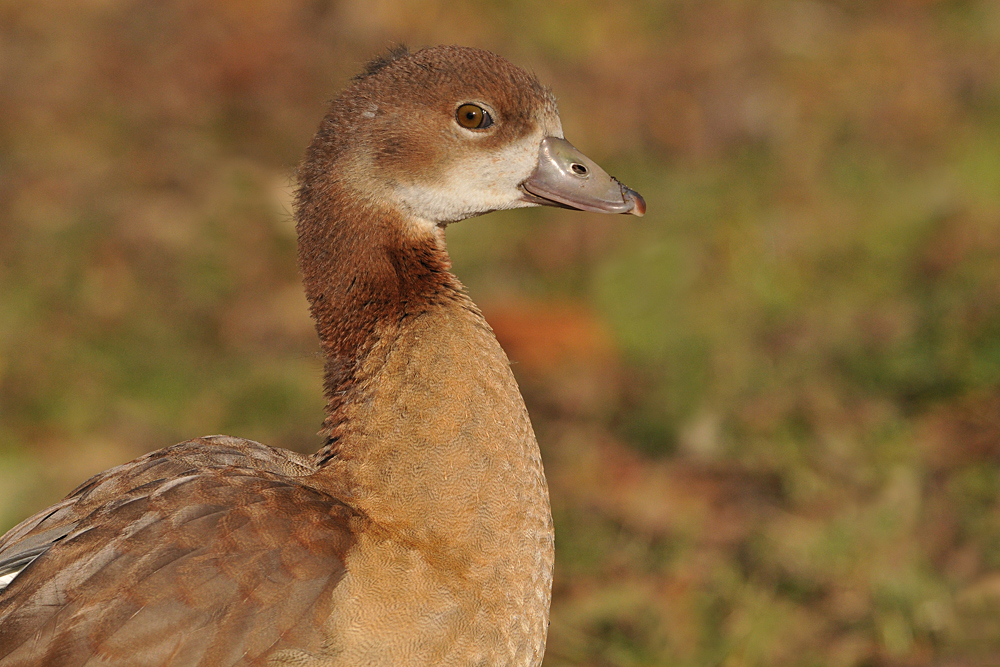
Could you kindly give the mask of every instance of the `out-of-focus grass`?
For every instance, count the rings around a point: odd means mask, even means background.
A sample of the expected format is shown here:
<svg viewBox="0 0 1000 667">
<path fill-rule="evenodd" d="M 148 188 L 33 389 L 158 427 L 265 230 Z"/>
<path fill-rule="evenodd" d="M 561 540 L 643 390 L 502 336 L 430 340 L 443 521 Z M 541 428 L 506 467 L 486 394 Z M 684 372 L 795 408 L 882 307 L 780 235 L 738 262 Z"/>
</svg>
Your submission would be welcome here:
<svg viewBox="0 0 1000 667">
<path fill-rule="evenodd" d="M 456 225 L 448 233 L 456 270 L 483 307 L 514 362 L 545 453 L 557 525 L 557 573 L 547 665 L 994 665 L 1000 652 L 1000 45 L 1000 6 L 987 0 L 865 2 L 805 0 L 597 3 L 293 2 L 0 2 L 0 523 L 4 528 L 61 496 L 86 476 L 149 450 L 204 433 L 225 432 L 309 452 L 321 418 L 320 361 L 295 270 L 289 175 L 332 95 L 366 59 L 396 40 L 411 44 L 462 43 L 491 48 L 536 71 L 558 94 L 568 138 L 648 198 L 648 217 L 616 219 L 555 210 L 507 212 Z"/>
</svg>

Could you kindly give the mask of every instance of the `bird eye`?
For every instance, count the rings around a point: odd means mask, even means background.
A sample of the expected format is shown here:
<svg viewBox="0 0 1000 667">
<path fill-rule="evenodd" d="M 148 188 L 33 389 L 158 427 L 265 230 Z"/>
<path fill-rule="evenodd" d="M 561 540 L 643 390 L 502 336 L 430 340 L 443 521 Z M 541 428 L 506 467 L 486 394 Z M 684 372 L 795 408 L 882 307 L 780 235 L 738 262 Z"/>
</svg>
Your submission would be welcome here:
<svg viewBox="0 0 1000 667">
<path fill-rule="evenodd" d="M 493 119 L 487 111 L 478 105 L 472 104 L 464 104 L 457 109 L 456 116 L 457 122 L 463 127 L 469 129 L 485 129 L 489 127 L 493 124 Z"/>
</svg>

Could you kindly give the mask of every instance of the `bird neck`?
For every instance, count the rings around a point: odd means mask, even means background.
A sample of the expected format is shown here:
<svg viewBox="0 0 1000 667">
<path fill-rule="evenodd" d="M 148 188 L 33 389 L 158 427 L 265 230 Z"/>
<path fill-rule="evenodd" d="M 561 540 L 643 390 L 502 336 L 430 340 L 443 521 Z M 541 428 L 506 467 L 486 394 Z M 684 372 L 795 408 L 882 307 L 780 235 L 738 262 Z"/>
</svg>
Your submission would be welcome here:
<svg viewBox="0 0 1000 667">
<path fill-rule="evenodd" d="M 373 517 L 401 528 L 416 527 L 427 536 L 456 527 L 456 502 L 468 503 L 469 535 L 450 535 L 456 542 L 480 530 L 508 529 L 516 526 L 489 525 L 506 516 L 517 525 L 524 523 L 524 503 L 534 504 L 548 514 L 548 499 L 537 444 L 508 361 L 486 321 L 451 272 L 442 229 L 431 232 L 390 207 L 328 187 L 316 198 L 300 191 L 298 217 L 300 268 L 325 357 L 326 418 L 321 433 L 326 441 L 313 460 L 348 487 L 337 489 Z"/>
<path fill-rule="evenodd" d="M 365 391 L 358 383 L 374 350 L 397 335 L 407 322 L 429 310 L 467 299 L 460 284 L 449 271 L 450 263 L 444 244 L 443 229 L 416 229 L 400 212 L 351 192 L 328 186 L 317 202 L 305 188 L 300 189 L 298 207 L 299 264 L 308 301 L 324 355 L 324 389 L 328 404 L 322 433 L 328 441 L 316 457 L 321 464 L 336 454 L 340 428 L 348 418 L 347 404 Z"/>
<path fill-rule="evenodd" d="M 493 631 L 500 627 L 505 646 L 527 651 L 532 665 L 540 661 L 544 649 L 554 559 L 552 518 L 539 449 L 508 360 L 483 316 L 450 273 L 442 229 L 429 233 L 398 212 L 358 198 L 327 191 L 314 199 L 309 191 L 299 193 L 300 267 L 326 359 L 327 415 L 321 433 L 326 442 L 314 456 L 313 482 L 353 507 L 372 526 L 365 535 L 415 552 L 447 580 L 456 580 L 455 596 L 468 596 L 478 624 Z"/>
</svg>

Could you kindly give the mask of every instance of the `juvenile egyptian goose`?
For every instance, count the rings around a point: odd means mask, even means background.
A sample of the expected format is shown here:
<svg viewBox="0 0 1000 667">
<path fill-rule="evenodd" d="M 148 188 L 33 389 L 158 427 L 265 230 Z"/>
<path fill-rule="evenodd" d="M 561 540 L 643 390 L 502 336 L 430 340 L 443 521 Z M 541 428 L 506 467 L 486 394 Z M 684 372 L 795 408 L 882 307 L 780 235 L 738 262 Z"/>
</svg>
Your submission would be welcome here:
<svg viewBox="0 0 1000 667">
<path fill-rule="evenodd" d="M 322 122 L 300 168 L 296 210 L 301 271 L 325 357 L 325 391 L 329 399 L 319 452 L 310 457 L 227 436 L 204 437 L 162 449 L 95 476 L 58 503 L 14 527 L 0 542 L 0 666 L 298 665 L 539 665 L 544 651 L 553 563 L 553 529 L 539 449 L 507 359 L 481 314 L 450 271 L 444 233 L 445 224 L 498 209 L 542 205 L 643 215 L 645 202 L 565 142 L 554 98 L 534 77 L 494 54 L 470 48 L 437 47 L 410 54 L 401 48 L 369 64 L 335 102 Z"/>
</svg>

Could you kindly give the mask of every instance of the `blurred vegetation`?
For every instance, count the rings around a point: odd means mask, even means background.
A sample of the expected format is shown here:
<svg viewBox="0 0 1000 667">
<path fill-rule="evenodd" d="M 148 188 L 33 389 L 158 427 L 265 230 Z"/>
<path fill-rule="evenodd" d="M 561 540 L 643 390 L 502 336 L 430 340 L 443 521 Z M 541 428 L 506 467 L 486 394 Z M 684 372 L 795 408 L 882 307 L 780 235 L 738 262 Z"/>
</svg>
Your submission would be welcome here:
<svg viewBox="0 0 1000 667">
<path fill-rule="evenodd" d="M 485 311 L 515 364 L 545 454 L 557 524 L 557 572 L 547 665 L 983 666 L 1000 664 L 1000 8 L 993 0 L 642 0 L 635 2 L 266 1 L 0 0 L 0 529 L 59 498 L 90 474 L 145 452 L 197 435 L 224 432 L 306 452 L 314 448 L 322 410 L 319 357 L 296 273 L 289 176 L 331 97 L 370 56 L 393 44 L 461 43 L 490 48 L 533 70 L 558 93 L 568 138 L 648 198 L 649 214 L 642 220 L 546 210 L 501 213 L 452 226 L 448 237 L 457 272 Z"/>
</svg>

